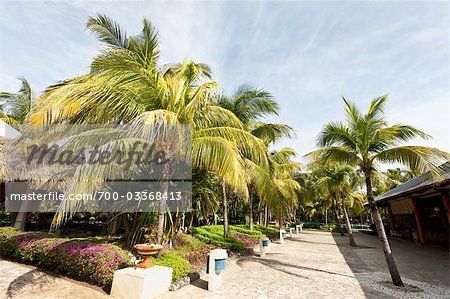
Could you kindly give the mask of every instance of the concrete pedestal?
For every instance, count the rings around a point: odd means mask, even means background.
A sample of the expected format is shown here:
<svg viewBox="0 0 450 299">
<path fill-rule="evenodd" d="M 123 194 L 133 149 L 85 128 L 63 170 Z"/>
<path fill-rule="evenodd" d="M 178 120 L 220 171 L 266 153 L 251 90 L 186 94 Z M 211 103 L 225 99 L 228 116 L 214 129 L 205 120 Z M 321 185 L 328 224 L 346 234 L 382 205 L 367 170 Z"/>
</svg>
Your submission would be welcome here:
<svg viewBox="0 0 450 299">
<path fill-rule="evenodd" d="M 172 278 L 172 273 L 173 269 L 169 267 L 155 266 L 151 268 L 145 269 L 131 267 L 115 271 L 113 281 L 111 295 L 118 298 L 131 299 L 146 299 L 155 298 L 169 291 Z"/>
</svg>

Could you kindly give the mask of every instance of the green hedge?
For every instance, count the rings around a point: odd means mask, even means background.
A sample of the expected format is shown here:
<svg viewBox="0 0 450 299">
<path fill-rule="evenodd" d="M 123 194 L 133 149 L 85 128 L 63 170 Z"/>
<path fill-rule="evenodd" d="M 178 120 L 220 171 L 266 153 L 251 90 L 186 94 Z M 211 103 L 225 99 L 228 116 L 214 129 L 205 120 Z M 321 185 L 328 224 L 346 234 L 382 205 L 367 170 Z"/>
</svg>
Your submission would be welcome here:
<svg viewBox="0 0 450 299">
<path fill-rule="evenodd" d="M 224 239 L 223 234 L 223 225 L 209 225 L 211 226 L 194 227 L 190 229 L 190 233 L 194 236 L 201 241 L 205 243 L 212 244 L 215 246 L 235 250 L 239 250 L 247 248 L 252 246 L 257 243 L 257 239 L 265 236 L 264 234 L 257 230 L 250 231 L 250 230 L 241 225 L 229 225 L 229 237 Z"/>
<path fill-rule="evenodd" d="M 194 227 L 190 229 L 190 233 L 195 237 L 201 241 L 208 244 L 212 244 L 215 246 L 230 249 L 236 250 L 245 249 L 244 244 L 234 239 L 229 237 L 225 238 L 221 235 L 211 231 L 207 230 L 203 227 Z"/>
<path fill-rule="evenodd" d="M 274 238 L 277 238 L 279 235 L 279 230 L 276 228 L 271 227 L 267 227 L 260 225 L 253 225 L 253 227 L 254 231 L 258 231 L 262 236 L 266 236 Z M 249 226 L 247 225 L 236 225 L 236 227 L 240 227 L 249 230 Z"/>
<path fill-rule="evenodd" d="M 176 281 L 186 276 L 190 273 L 190 269 L 189 262 L 177 253 L 175 252 L 164 252 L 159 259 L 153 258 L 152 256 L 152 261 L 157 265 L 169 267 L 173 268 L 172 281 Z"/>
</svg>

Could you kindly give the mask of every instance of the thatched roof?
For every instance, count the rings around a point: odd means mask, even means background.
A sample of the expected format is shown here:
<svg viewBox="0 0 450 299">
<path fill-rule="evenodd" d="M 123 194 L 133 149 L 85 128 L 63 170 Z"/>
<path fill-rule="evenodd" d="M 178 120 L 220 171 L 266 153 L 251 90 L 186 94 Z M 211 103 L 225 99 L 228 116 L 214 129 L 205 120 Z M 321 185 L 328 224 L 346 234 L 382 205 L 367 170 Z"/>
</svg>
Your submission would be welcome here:
<svg viewBox="0 0 450 299">
<path fill-rule="evenodd" d="M 420 191 L 424 191 L 432 187 L 437 187 L 445 185 L 450 182 L 450 161 L 449 161 L 438 167 L 442 170 L 443 176 L 438 178 L 433 178 L 430 172 L 428 172 L 416 178 L 410 180 L 377 197 L 375 200 L 378 203 L 397 198 L 402 197 L 408 196 L 416 192 Z"/>
</svg>

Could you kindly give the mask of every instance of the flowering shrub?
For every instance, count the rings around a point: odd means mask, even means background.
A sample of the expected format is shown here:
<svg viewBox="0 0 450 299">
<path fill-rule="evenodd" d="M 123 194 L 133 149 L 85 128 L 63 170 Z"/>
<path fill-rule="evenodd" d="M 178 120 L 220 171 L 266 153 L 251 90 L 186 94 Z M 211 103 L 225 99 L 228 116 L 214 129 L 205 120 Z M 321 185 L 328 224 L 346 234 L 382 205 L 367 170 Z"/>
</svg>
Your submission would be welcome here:
<svg viewBox="0 0 450 299">
<path fill-rule="evenodd" d="M 63 239 L 65 238 L 55 238 L 48 234 L 42 233 L 20 233 L 9 228 L 0 228 L 0 255 L 4 257 L 27 263 L 34 264 L 50 270 L 54 270 L 72 277 L 91 282 L 101 286 L 105 286 L 112 283 L 113 275 L 114 271 L 131 265 L 130 257 L 127 252 L 112 244 L 101 244 L 90 241 Z"/>
</svg>

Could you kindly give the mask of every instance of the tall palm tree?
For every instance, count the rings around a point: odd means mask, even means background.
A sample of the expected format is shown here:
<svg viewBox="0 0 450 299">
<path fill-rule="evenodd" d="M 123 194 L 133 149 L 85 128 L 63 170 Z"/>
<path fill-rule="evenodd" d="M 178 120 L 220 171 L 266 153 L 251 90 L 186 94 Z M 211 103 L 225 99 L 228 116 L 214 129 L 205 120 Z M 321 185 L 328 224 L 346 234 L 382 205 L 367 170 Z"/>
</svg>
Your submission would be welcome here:
<svg viewBox="0 0 450 299">
<path fill-rule="evenodd" d="M 231 112 L 218 105 L 219 92 L 217 83 L 210 80 L 210 69 L 205 65 L 188 61 L 163 67 L 158 67 L 159 46 L 157 32 L 150 22 L 144 18 L 144 25 L 141 34 L 134 36 L 127 36 L 117 23 L 102 14 L 89 19 L 87 28 L 108 46 L 92 61 L 90 73 L 61 83 L 51 87 L 39 98 L 36 108 L 30 119 L 30 123 L 68 123 L 115 124 L 120 123 L 147 124 L 188 125 L 192 127 L 192 155 L 193 168 L 205 169 L 214 173 L 223 180 L 223 185 L 247 197 L 248 191 L 245 181 L 245 164 L 242 157 L 246 156 L 261 164 L 267 164 L 267 149 L 262 141 L 243 129 L 243 123 Z M 161 243 L 164 225 L 165 203 L 162 199 L 159 206 L 158 229 L 158 241 Z"/>
<path fill-rule="evenodd" d="M 404 286 L 398 270 L 385 232 L 380 214 L 374 200 L 372 186 L 372 177 L 377 171 L 377 163 L 400 163 L 404 164 L 414 171 L 423 172 L 430 169 L 434 174 L 438 174 L 438 165 L 444 160 L 448 159 L 449 154 L 434 148 L 422 146 L 400 146 L 401 142 L 408 141 L 416 137 L 429 138 L 427 134 L 410 125 L 398 124 L 389 126 L 385 119 L 385 114 L 383 109 L 388 97 L 384 95 L 371 101 L 369 108 L 365 114 L 361 113 L 357 106 L 343 98 L 347 118 L 346 122 L 332 122 L 325 125 L 318 138 L 318 145 L 322 148 L 309 155 L 318 156 L 326 160 L 353 165 L 357 165 L 364 175 L 368 201 L 373 218 L 376 225 L 389 271 L 394 285 L 399 286 Z"/>
<path fill-rule="evenodd" d="M 299 193 L 302 189 L 300 185 L 294 178 L 297 174 L 300 168 L 299 163 L 291 161 L 291 158 L 296 155 L 295 151 L 290 148 L 283 148 L 278 151 L 272 152 L 269 157 L 269 165 L 268 169 L 261 166 L 246 158 L 246 162 L 248 171 L 251 175 L 258 196 L 262 205 L 267 205 L 269 209 L 276 217 L 281 227 L 284 217 L 294 211 L 299 199 Z"/>
<path fill-rule="evenodd" d="M 279 108 L 277 103 L 271 94 L 262 90 L 254 88 L 248 85 L 241 85 L 238 89 L 231 97 L 222 94 L 219 100 L 219 105 L 224 108 L 234 113 L 243 124 L 245 130 L 249 132 L 253 135 L 263 140 L 267 146 L 284 137 L 292 138 L 295 134 L 292 128 L 285 124 L 267 123 L 261 121 L 262 117 L 273 115 L 278 115 Z M 261 186 L 254 186 L 258 180 L 254 176 L 257 172 L 248 171 L 247 177 L 249 188 L 249 195 L 247 200 L 249 204 L 249 229 L 253 230 L 253 198 L 257 193 L 256 189 L 261 189 Z M 227 235 L 227 230 L 226 219 L 224 219 L 224 235 Z M 226 199 L 225 189 L 223 189 L 223 198 Z M 266 167 L 266 171 L 270 170 Z"/>
</svg>

